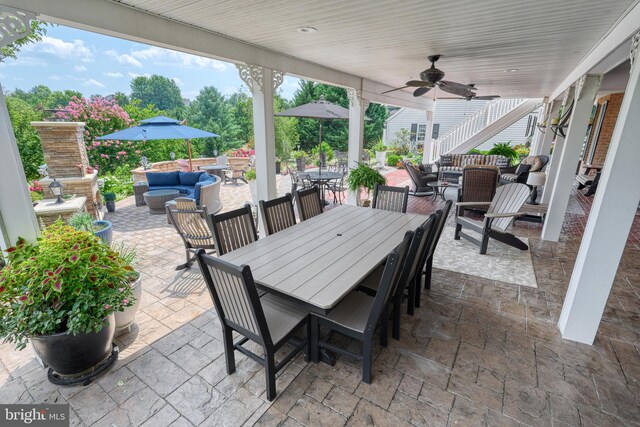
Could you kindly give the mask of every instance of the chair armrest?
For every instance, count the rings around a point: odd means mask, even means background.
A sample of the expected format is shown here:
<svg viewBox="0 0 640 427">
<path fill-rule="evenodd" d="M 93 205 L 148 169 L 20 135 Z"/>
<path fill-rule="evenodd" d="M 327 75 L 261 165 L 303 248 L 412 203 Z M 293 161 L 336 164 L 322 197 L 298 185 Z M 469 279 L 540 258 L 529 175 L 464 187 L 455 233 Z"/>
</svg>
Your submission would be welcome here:
<svg viewBox="0 0 640 427">
<path fill-rule="evenodd" d="M 487 205 L 491 205 L 491 202 L 458 202 L 457 201 L 456 206 L 468 206 Z"/>
<path fill-rule="evenodd" d="M 517 216 L 520 216 L 524 214 L 523 212 L 518 212 L 514 213 L 499 213 L 501 214 L 495 213 L 486 213 L 485 216 L 487 218 L 505 218 Z"/>
</svg>

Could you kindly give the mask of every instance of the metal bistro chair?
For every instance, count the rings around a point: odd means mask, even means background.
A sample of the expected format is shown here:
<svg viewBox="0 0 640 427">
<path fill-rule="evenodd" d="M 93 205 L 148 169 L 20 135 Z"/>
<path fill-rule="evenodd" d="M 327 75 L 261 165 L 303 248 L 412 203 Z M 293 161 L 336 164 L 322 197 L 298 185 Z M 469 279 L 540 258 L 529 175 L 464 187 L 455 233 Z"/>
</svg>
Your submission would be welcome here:
<svg viewBox="0 0 640 427">
<path fill-rule="evenodd" d="M 270 294 L 259 298 L 250 267 L 246 265 L 237 266 L 208 255 L 199 250 L 197 254 L 198 261 L 212 298 L 222 326 L 226 365 L 228 374 L 235 372 L 235 350 L 263 365 L 265 371 L 267 398 L 271 402 L 276 396 L 276 384 L 275 375 L 306 346 L 306 359 L 310 353 L 309 313 L 289 302 Z M 294 347 L 279 363 L 275 364 L 275 353 L 288 342 Z M 264 348 L 264 356 L 259 356 L 242 345 L 250 340 L 260 345 Z M 306 324 L 306 339 L 302 340 L 294 336 L 295 332 Z M 243 336 L 239 341 L 233 343 L 233 331 Z"/>
<path fill-rule="evenodd" d="M 375 184 L 373 197 L 372 208 L 403 213 L 406 213 L 408 200 L 409 190 L 409 186 L 401 187 L 397 187 Z"/>
<path fill-rule="evenodd" d="M 322 202 L 320 196 L 320 189 L 316 185 L 310 188 L 296 191 L 296 202 L 300 219 L 300 221 L 304 221 L 308 219 L 321 214 L 323 210 Z"/>
<path fill-rule="evenodd" d="M 246 204 L 241 208 L 231 211 L 215 215 L 210 215 L 211 226 L 215 240 L 216 248 L 218 255 L 223 255 L 234 250 L 256 241 L 258 237 L 252 211 L 250 205 Z"/>
<path fill-rule="evenodd" d="M 186 262 L 176 267 L 176 270 L 189 269 L 196 259 L 195 252 L 199 249 L 207 249 L 215 251 L 215 244 L 212 232 L 206 218 L 206 206 L 203 210 L 198 208 L 194 199 L 188 198 L 177 198 L 175 201 L 175 208 L 170 205 L 166 206 L 167 215 L 179 235 L 184 242 L 186 255 Z"/>
<path fill-rule="evenodd" d="M 378 324 L 381 326 L 381 346 L 387 346 L 388 322 L 388 306 L 389 300 L 399 282 L 402 266 L 405 261 L 408 247 L 413 236 L 413 232 L 408 231 L 400 245 L 389 253 L 379 287 L 379 292 L 373 297 L 361 292 L 353 292 L 348 295 L 326 315 L 311 313 L 311 359 L 317 363 L 319 359 L 319 349 L 324 348 L 362 361 L 363 371 L 362 381 L 370 385 L 372 378 L 373 335 Z M 359 353 L 352 352 L 342 347 L 328 343 L 334 331 L 363 343 Z M 319 339 L 319 326 L 323 326 L 331 330 L 324 341 Z"/>
<path fill-rule="evenodd" d="M 514 235 L 506 231 L 516 217 L 521 215 L 520 210 L 530 194 L 529 188 L 524 184 L 507 184 L 498 188 L 494 198 L 490 203 L 484 203 L 489 206 L 483 221 L 479 221 L 463 217 L 465 206 L 478 204 L 475 202 L 465 202 L 456 204 L 459 209 L 456 212 L 456 227 L 454 239 L 458 240 L 462 237 L 480 247 L 479 254 L 486 254 L 489 238 L 493 238 L 501 242 L 522 250 L 527 250 L 528 246 Z M 479 240 L 463 232 L 463 227 L 468 228 L 480 234 L 482 238 Z"/>
<path fill-rule="evenodd" d="M 295 214 L 293 206 L 293 199 L 291 194 L 289 192 L 284 196 L 267 201 L 260 200 L 259 202 L 260 210 L 266 230 L 266 235 L 270 235 L 278 232 L 296 224 Z"/>
<path fill-rule="evenodd" d="M 334 204 L 336 200 L 341 204 L 344 197 L 344 193 L 347 191 L 347 187 L 346 187 L 344 182 L 348 172 L 343 170 L 339 172 L 343 173 L 342 174 L 341 178 L 327 182 L 327 189 L 333 194 Z"/>
</svg>

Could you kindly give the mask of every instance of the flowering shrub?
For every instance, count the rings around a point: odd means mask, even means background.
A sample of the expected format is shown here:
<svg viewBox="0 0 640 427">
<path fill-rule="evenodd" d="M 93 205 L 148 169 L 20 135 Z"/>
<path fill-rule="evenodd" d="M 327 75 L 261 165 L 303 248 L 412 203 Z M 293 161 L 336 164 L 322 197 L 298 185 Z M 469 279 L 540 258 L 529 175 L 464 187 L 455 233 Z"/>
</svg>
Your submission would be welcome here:
<svg viewBox="0 0 640 427">
<path fill-rule="evenodd" d="M 251 149 L 245 149 L 241 148 L 234 151 L 231 151 L 229 155 L 231 157 L 251 157 L 255 156 L 255 150 Z"/>
<path fill-rule="evenodd" d="M 38 181 L 34 180 L 35 181 L 32 181 L 29 187 L 29 191 L 34 192 L 38 192 L 44 194 L 44 191 L 42 186 Z"/>
<path fill-rule="evenodd" d="M 20 239 L 15 246 L 6 250 L 10 264 L 0 271 L 0 335 L 8 342 L 14 342 L 19 350 L 24 348 L 30 336 L 54 334 L 64 332 L 75 334 L 101 330 L 106 316 L 132 305 L 134 300 L 129 281 L 138 276 L 133 268 L 115 251 L 90 232 L 76 230 L 59 221 L 45 229 L 37 245 L 28 243 Z"/>
<path fill-rule="evenodd" d="M 93 97 L 89 99 L 73 97 L 65 108 L 57 115 L 67 120 L 86 122 L 84 136 L 87 152 L 91 165 L 103 172 L 112 171 L 119 165 L 126 165 L 133 168 L 139 163 L 142 141 L 95 140 L 96 138 L 128 127 L 134 122 L 127 113 L 119 106 L 115 100 L 110 100 L 100 97 Z"/>
</svg>

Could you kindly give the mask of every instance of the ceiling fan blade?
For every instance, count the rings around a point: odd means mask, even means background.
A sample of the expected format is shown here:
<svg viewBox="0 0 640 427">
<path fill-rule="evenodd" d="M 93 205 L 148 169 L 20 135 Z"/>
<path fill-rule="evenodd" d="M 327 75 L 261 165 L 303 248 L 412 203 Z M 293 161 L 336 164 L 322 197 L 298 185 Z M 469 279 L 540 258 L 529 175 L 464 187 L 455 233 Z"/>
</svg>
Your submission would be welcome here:
<svg viewBox="0 0 640 427">
<path fill-rule="evenodd" d="M 472 90 L 474 91 L 478 89 L 473 85 L 468 85 L 450 81 L 446 81 L 442 80 L 444 81 L 439 82 L 440 87 L 445 86 L 453 88 L 456 88 L 460 90 Z"/>
<path fill-rule="evenodd" d="M 404 86 L 402 87 L 401 87 L 389 90 L 381 93 L 382 94 L 384 94 L 392 92 L 399 90 L 404 89 L 410 86 Z"/>
<path fill-rule="evenodd" d="M 434 85 L 435 84 L 426 81 L 418 80 L 412 80 L 405 83 L 405 84 L 410 87 L 422 87 L 426 86 L 433 87 Z"/>
<path fill-rule="evenodd" d="M 492 100 L 501 97 L 498 95 L 489 95 L 487 96 L 476 96 L 472 98 L 475 100 Z"/>
<path fill-rule="evenodd" d="M 422 96 L 423 95 L 430 91 L 433 88 L 431 87 L 419 87 L 421 88 L 417 88 L 413 93 L 413 96 L 416 97 Z"/>
<path fill-rule="evenodd" d="M 464 89 L 458 87 L 445 85 L 443 84 L 444 85 L 439 85 L 440 89 L 441 89 L 446 92 L 466 98 L 472 98 L 476 95 L 475 94 L 474 92 L 470 90 Z"/>
</svg>

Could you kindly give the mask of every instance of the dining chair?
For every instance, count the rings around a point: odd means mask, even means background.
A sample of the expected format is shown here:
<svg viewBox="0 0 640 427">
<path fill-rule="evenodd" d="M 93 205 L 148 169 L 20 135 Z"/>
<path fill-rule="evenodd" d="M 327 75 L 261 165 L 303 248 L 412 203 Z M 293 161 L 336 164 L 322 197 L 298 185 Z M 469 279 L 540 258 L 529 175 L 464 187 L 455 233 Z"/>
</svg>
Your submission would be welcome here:
<svg viewBox="0 0 640 427">
<path fill-rule="evenodd" d="M 434 234 L 431 240 L 423 261 L 421 261 L 421 268 L 425 277 L 424 280 L 424 289 L 430 289 L 431 284 L 434 254 L 440 239 L 453 203 L 450 199 L 445 204 L 444 208 L 437 211 L 436 213 L 437 217 L 436 224 L 434 228 Z M 418 276 L 416 279 L 416 284 L 415 288 L 416 292 L 415 303 L 415 307 L 420 307 L 421 287 L 422 277 Z"/>
<path fill-rule="evenodd" d="M 338 171 L 342 174 L 341 178 L 334 180 L 330 181 L 326 184 L 328 190 L 332 192 L 334 201 L 338 200 L 339 204 L 341 204 L 344 197 L 344 193 L 348 190 L 344 182 L 348 172 Z"/>
<path fill-rule="evenodd" d="M 320 214 L 323 212 L 322 202 L 320 195 L 320 190 L 318 186 L 314 186 L 303 190 L 297 190 L 296 195 L 296 202 L 300 219 L 301 222 Z"/>
<path fill-rule="evenodd" d="M 291 194 L 288 193 L 284 196 L 267 201 L 261 200 L 259 202 L 260 210 L 266 231 L 266 235 L 271 235 L 296 224 L 295 214 L 293 206 L 293 199 Z"/>
<path fill-rule="evenodd" d="M 216 251 L 220 256 L 258 240 L 257 232 L 250 204 L 246 204 L 241 208 L 227 212 L 209 216 L 216 245 Z"/>
<path fill-rule="evenodd" d="M 276 386 L 275 375 L 294 357 L 304 348 L 307 359 L 310 352 L 310 333 L 309 313 L 293 303 L 280 298 L 271 293 L 259 298 L 250 267 L 246 265 L 237 266 L 206 254 L 203 250 L 198 250 L 197 257 L 203 275 L 216 309 L 223 331 L 223 339 L 227 373 L 231 374 L 235 372 L 235 350 L 263 365 L 265 371 L 267 398 L 271 402 L 276 396 Z M 294 347 L 283 359 L 275 364 L 275 353 L 288 342 Z M 251 340 L 263 347 L 264 356 L 257 355 L 242 345 Z M 306 324 L 305 340 L 294 336 L 295 332 Z M 233 332 L 244 337 L 233 343 Z"/>
<path fill-rule="evenodd" d="M 398 187 L 376 184 L 374 190 L 372 208 L 397 212 L 406 213 L 408 200 L 409 190 L 409 186 L 402 187 Z"/>
<path fill-rule="evenodd" d="M 175 199 L 175 205 L 167 205 L 166 210 L 168 217 L 185 245 L 186 258 L 186 262 L 176 267 L 176 270 L 189 269 L 196 260 L 195 252 L 199 249 L 207 249 L 215 251 L 216 247 L 213 235 L 206 218 L 206 207 L 198 208 L 194 199 L 183 197 Z"/>
<path fill-rule="evenodd" d="M 311 313 L 311 358 L 314 362 L 318 362 L 320 348 L 339 353 L 362 361 L 363 370 L 362 375 L 362 382 L 371 384 L 372 375 L 373 335 L 379 323 L 381 327 L 381 345 L 386 347 L 388 331 L 388 306 L 389 300 L 399 282 L 402 266 L 405 261 L 409 245 L 414 233 L 408 230 L 399 245 L 388 254 L 379 287 L 379 292 L 373 297 L 361 292 L 351 292 L 326 315 Z M 335 331 L 362 343 L 360 353 L 355 353 L 345 348 L 328 342 Z M 330 330 L 325 340 L 321 340 L 319 336 L 319 329 L 320 325 Z"/>
</svg>

